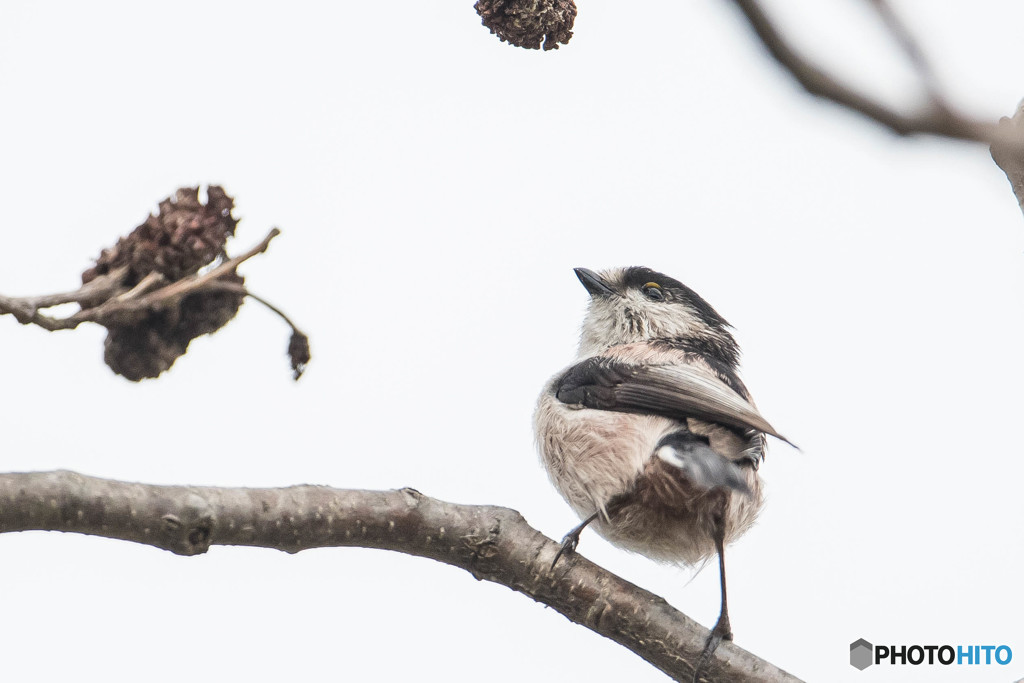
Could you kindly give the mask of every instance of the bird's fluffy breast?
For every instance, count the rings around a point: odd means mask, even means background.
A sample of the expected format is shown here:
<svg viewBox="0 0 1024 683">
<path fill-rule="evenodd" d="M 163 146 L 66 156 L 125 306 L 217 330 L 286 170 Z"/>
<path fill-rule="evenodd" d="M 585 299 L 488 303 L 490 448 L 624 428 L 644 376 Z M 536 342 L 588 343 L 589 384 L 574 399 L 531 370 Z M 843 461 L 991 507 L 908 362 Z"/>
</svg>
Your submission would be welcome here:
<svg viewBox="0 0 1024 683">
<path fill-rule="evenodd" d="M 564 404 L 555 397 L 554 386 L 561 373 L 548 384 L 541 396 L 534 416 L 536 436 L 541 457 L 554 485 L 580 516 L 585 517 L 604 507 L 614 496 L 630 489 L 652 455 L 658 442 L 666 435 L 683 427 L 682 423 L 665 417 L 578 408 Z"/>
</svg>

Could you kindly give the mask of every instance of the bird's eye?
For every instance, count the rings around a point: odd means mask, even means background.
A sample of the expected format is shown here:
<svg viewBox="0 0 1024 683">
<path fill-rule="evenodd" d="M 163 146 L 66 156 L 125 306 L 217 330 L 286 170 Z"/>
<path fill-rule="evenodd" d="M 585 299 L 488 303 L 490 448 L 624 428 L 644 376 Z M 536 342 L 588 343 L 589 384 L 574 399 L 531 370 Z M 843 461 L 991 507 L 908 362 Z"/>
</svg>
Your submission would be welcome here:
<svg viewBox="0 0 1024 683">
<path fill-rule="evenodd" d="M 665 299 L 664 294 L 660 285 L 654 282 L 647 282 L 641 289 L 644 295 L 653 300 L 660 301 Z"/>
</svg>

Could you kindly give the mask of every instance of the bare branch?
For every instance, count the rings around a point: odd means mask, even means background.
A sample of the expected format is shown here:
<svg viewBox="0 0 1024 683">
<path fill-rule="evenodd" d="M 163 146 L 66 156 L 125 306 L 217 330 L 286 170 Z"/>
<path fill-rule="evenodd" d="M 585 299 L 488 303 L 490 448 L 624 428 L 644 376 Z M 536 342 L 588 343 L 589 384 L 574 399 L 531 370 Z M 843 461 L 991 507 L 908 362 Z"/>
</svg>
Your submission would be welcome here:
<svg viewBox="0 0 1024 683">
<path fill-rule="evenodd" d="M 16 305 L 33 310 L 51 307 L 68 303 L 76 303 L 86 300 L 97 298 L 108 298 L 120 289 L 127 266 L 122 266 L 85 284 L 76 291 L 31 297 L 13 298 L 5 298 L 6 301 L 15 301 Z"/>
<path fill-rule="evenodd" d="M 208 284 L 206 288 L 237 293 L 256 301 L 284 320 L 291 328 L 292 334 L 288 348 L 288 354 L 290 358 L 293 371 L 293 379 L 298 380 L 304 372 L 311 357 L 308 336 L 298 328 L 292 320 L 280 309 L 265 299 L 252 293 L 243 285 L 233 282 L 214 281 Z"/>
<path fill-rule="evenodd" d="M 7 297 L 0 294 L 0 315 L 11 314 L 22 324 L 38 323 L 35 319 L 40 309 L 71 303 L 79 303 L 92 300 L 105 300 L 119 293 L 123 289 L 122 282 L 128 267 L 122 266 L 85 284 L 77 290 L 70 292 L 27 297 Z"/>
<path fill-rule="evenodd" d="M 994 161 L 1005 173 L 1011 185 L 1023 213 L 1024 211 L 1024 154 L 1019 153 L 1017 149 L 996 142 L 991 145 L 990 151 Z M 1019 147 L 1024 145 L 1024 100 L 1018 106 L 1017 110 L 1012 118 L 1002 117 L 999 125 L 1006 135 L 1016 140 Z"/>
<path fill-rule="evenodd" d="M 916 71 L 928 96 L 935 105 L 947 110 L 949 108 L 939 83 L 937 75 L 925 53 L 909 28 L 894 10 L 888 0 L 867 0 L 889 32 L 893 39 L 900 47 Z"/>
<path fill-rule="evenodd" d="M 911 33 L 886 0 L 868 0 L 891 35 L 915 68 L 927 98 L 925 106 L 914 114 L 903 114 L 845 84 L 796 52 L 777 29 L 757 0 L 731 0 L 743 14 L 763 45 L 777 62 L 794 76 L 807 92 L 860 113 L 900 135 L 927 134 L 988 144 L 994 160 L 1007 175 L 1022 211 L 1024 207 L 1024 106 L 1019 106 L 1013 119 L 1003 118 L 997 124 L 972 118 L 954 110 L 941 90 L 935 73 L 921 48 Z"/>
<path fill-rule="evenodd" d="M 391 491 L 344 490 L 308 485 L 276 489 L 257 489 L 146 485 L 94 478 L 66 471 L 0 474 L 0 533 L 30 530 L 68 531 L 142 543 L 183 555 L 201 554 L 212 545 L 260 546 L 292 553 L 315 547 L 362 547 L 392 550 L 437 560 L 469 571 L 476 578 L 505 585 L 555 609 L 569 619 L 622 644 L 676 680 L 690 680 L 708 631 L 653 595 L 596 566 L 578 554 L 562 559 L 552 571 L 551 562 L 561 546 L 529 526 L 518 512 L 502 507 L 457 505 L 433 499 L 411 489 Z M 721 644 L 706 672 L 708 680 L 731 682 L 794 682 L 798 679 L 729 642 Z"/>
<path fill-rule="evenodd" d="M 120 302 L 135 299 L 160 287 L 167 282 L 166 278 L 159 272 L 153 271 L 143 277 L 139 283 L 129 290 L 116 296 L 115 299 Z"/>
<path fill-rule="evenodd" d="M 861 114 L 901 136 L 922 134 L 988 144 L 999 157 L 995 160 L 1011 177 L 1016 195 L 1024 211 L 1024 191 L 1007 166 L 1024 166 L 1024 136 L 1017 134 L 1017 129 L 967 115 L 952 106 L 942 90 L 936 73 L 913 34 L 887 0 L 866 0 L 917 73 L 925 100 L 924 105 L 909 113 L 900 111 L 844 82 L 796 51 L 767 14 L 758 0 L 730 0 L 740 11 L 768 53 L 809 93 Z M 545 31 L 537 28 L 553 15 L 553 0 L 541 2 L 522 0 L 480 0 L 475 7 L 487 26 L 502 39 L 521 47 L 538 48 Z M 574 0 L 559 0 L 570 14 L 569 29 L 575 14 Z"/>
<path fill-rule="evenodd" d="M 209 283 L 235 271 L 240 264 L 258 254 L 265 252 L 271 240 L 278 236 L 281 231 L 277 228 L 273 228 L 262 241 L 239 256 L 229 259 L 206 273 L 181 280 L 139 299 L 133 305 L 139 308 L 153 308 L 163 306 L 176 301 L 189 294 L 199 290 Z"/>
<path fill-rule="evenodd" d="M 187 295 L 202 290 L 221 277 L 234 271 L 240 264 L 267 249 L 271 240 L 281 233 L 274 227 L 262 241 L 244 253 L 228 260 L 204 274 L 199 274 L 153 289 L 166 281 L 159 273 L 151 273 L 130 290 L 123 291 L 120 282 L 126 268 L 120 268 L 96 279 L 74 292 L 42 296 L 17 298 L 0 296 L 0 315 L 12 313 L 22 324 L 35 324 L 50 331 L 73 329 L 86 322 L 93 322 L 105 325 L 143 311 L 154 310 L 174 304 Z M 98 299 L 105 301 L 101 304 L 81 310 L 65 318 L 54 318 L 41 315 L 39 309 L 67 303 L 84 303 Z"/>
<path fill-rule="evenodd" d="M 897 112 L 875 99 L 846 85 L 795 51 L 767 15 L 757 0 L 732 0 L 742 13 L 770 55 L 796 79 L 810 94 L 829 100 L 860 113 L 901 135 L 928 134 L 950 138 L 991 143 L 995 140 L 1000 140 L 1019 148 L 1017 142 L 1008 140 L 995 124 L 970 118 L 951 109 L 944 101 L 930 98 L 924 110 L 911 114 Z M 897 23 L 887 23 L 891 31 L 903 31 L 902 41 L 911 39 L 892 14 L 889 20 Z M 917 50 L 916 45 L 909 47 L 904 43 L 904 49 Z M 924 57 L 914 57 L 922 62 Z M 878 5 L 878 0 L 872 0 L 873 4 Z"/>
<path fill-rule="evenodd" d="M 234 292 L 245 296 L 256 301 L 272 312 L 279 316 L 294 332 L 301 332 L 291 319 L 280 309 L 265 299 L 251 292 L 243 285 L 231 282 L 212 282 L 207 286 L 211 289 Z"/>
</svg>

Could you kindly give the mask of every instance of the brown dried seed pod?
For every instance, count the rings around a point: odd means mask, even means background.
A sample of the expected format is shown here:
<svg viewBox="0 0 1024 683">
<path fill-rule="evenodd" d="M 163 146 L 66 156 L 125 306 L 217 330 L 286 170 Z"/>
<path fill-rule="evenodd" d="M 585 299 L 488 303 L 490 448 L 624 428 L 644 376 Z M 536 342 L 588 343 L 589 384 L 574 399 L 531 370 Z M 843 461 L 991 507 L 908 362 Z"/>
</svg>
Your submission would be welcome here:
<svg viewBox="0 0 1024 683">
<path fill-rule="evenodd" d="M 176 359 L 186 352 L 187 346 L 167 333 L 163 325 L 151 324 L 109 328 L 104 347 L 104 361 L 116 373 L 134 381 L 156 377 L 172 366 Z"/>
<path fill-rule="evenodd" d="M 245 297 L 239 292 L 213 290 L 194 293 L 184 297 L 176 307 L 152 312 L 136 324 L 124 326 L 110 326 L 105 344 L 104 360 L 113 371 L 133 381 L 156 377 L 171 367 L 177 358 L 185 354 L 190 343 L 196 337 L 217 331 L 235 316 Z M 221 277 L 218 281 L 244 285 L 244 278 L 236 273 Z"/>
<path fill-rule="evenodd" d="M 175 333 L 186 343 L 199 336 L 213 333 L 228 323 L 236 314 L 244 300 L 244 295 L 238 292 L 213 290 L 200 292 L 184 297 L 179 308 L 179 318 Z M 244 278 L 236 273 L 232 273 L 219 278 L 218 282 L 231 283 L 244 286 Z"/>
<path fill-rule="evenodd" d="M 474 7 L 482 19 L 482 23 L 501 40 L 522 48 L 551 50 L 559 48 L 559 44 L 567 44 L 572 36 L 572 30 L 577 11 L 574 0 L 478 0 Z"/>
<path fill-rule="evenodd" d="M 94 266 L 83 273 L 82 280 L 86 283 L 117 268 L 129 268 L 120 285 L 129 290 L 153 271 L 173 282 L 192 275 L 224 254 L 226 239 L 233 235 L 238 221 L 232 216 L 233 200 L 221 187 L 210 185 L 207 190 L 207 203 L 199 201 L 199 188 L 180 188 L 175 195 L 160 202 L 158 214 L 150 216 L 114 246 L 104 250 Z M 165 305 L 158 310 L 141 311 L 109 321 L 104 357 L 111 370 L 134 381 L 157 376 L 170 367 L 178 357 L 185 353 L 192 339 L 216 331 L 234 317 L 244 298 L 243 293 L 213 290 L 197 292 Z M 221 277 L 218 281 L 244 285 L 244 279 L 236 273 Z M 103 301 L 82 301 L 83 308 L 98 305 Z"/>
<path fill-rule="evenodd" d="M 113 372 L 135 382 L 143 379 L 157 377 L 172 366 L 179 356 L 184 355 L 192 339 L 215 332 L 226 325 L 238 311 L 246 297 L 239 292 L 215 291 L 189 293 L 177 306 L 152 312 L 135 325 L 109 327 L 103 347 L 103 359 Z M 246 284 L 244 277 L 236 272 L 225 275 L 218 281 L 242 285 Z"/>
<path fill-rule="evenodd" d="M 303 373 L 307 365 L 311 359 L 311 354 L 308 336 L 297 330 L 293 330 L 288 349 L 288 354 L 290 358 L 293 371 L 293 379 L 298 380 Z"/>
<path fill-rule="evenodd" d="M 149 273 L 158 272 L 173 282 L 194 273 L 223 253 L 227 237 L 233 235 L 238 221 L 232 217 L 233 201 L 219 186 L 210 185 L 207 190 L 208 202 L 202 205 L 198 197 L 199 188 L 180 188 L 172 197 L 160 202 L 158 215 L 151 215 L 128 235 L 119 239 L 116 245 L 103 251 L 95 265 L 82 274 L 83 283 L 88 283 L 96 277 L 121 266 L 130 266 L 124 282 L 127 287 L 133 286 Z"/>
</svg>

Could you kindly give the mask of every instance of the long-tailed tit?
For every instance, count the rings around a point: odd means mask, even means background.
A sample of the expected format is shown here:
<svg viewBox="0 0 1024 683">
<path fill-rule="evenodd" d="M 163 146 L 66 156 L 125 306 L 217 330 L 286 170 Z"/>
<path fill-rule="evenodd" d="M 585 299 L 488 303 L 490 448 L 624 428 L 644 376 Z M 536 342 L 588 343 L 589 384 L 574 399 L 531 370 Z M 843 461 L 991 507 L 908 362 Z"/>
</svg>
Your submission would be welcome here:
<svg viewBox="0 0 1024 683">
<path fill-rule="evenodd" d="M 786 440 L 760 415 L 738 374 L 739 349 L 726 320 L 693 290 L 673 278 L 644 267 L 611 269 L 600 274 L 580 267 L 575 272 L 591 296 L 576 362 L 550 379 L 540 398 L 535 415 L 535 429 L 542 460 L 554 484 L 583 522 L 566 536 L 557 558 L 575 550 L 581 531 L 590 524 L 611 543 L 660 561 L 694 565 L 717 552 L 720 567 L 721 611 L 695 670 L 700 671 L 722 639 L 732 639 L 727 606 L 724 547 L 751 526 L 763 502 L 758 469 L 766 449 L 766 434 Z"/>
</svg>

